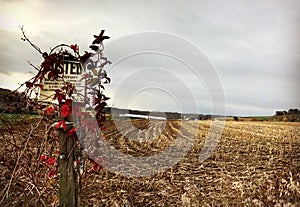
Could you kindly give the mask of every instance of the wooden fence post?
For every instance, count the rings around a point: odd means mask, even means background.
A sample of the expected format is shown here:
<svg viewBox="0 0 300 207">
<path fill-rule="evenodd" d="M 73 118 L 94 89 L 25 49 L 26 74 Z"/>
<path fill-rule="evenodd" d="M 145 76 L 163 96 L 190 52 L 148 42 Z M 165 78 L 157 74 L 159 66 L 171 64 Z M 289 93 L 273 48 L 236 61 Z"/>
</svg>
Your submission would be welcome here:
<svg viewBox="0 0 300 207">
<path fill-rule="evenodd" d="M 59 128 L 59 148 L 60 152 L 59 163 L 59 170 L 60 174 L 59 179 L 59 197 L 60 201 L 59 203 L 59 207 L 79 207 L 79 198 L 78 191 L 79 189 L 77 176 L 78 176 L 75 170 L 74 164 L 75 160 L 75 154 L 76 141 L 74 138 L 68 137 L 68 132 L 73 126 L 73 122 L 66 122 L 66 130 Z M 71 121 L 69 117 L 67 121 Z"/>
</svg>

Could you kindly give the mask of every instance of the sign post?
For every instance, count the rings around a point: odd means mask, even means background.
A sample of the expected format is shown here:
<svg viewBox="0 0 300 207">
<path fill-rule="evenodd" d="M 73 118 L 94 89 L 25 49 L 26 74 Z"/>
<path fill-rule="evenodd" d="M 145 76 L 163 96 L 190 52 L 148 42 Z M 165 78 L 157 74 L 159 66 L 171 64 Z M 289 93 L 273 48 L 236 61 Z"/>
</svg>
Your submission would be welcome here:
<svg viewBox="0 0 300 207">
<path fill-rule="evenodd" d="M 58 128 L 59 142 L 59 150 L 60 154 L 59 159 L 59 201 L 59 207 L 79 207 L 79 172 L 75 169 L 76 167 L 77 161 L 76 157 L 78 152 L 76 152 L 77 146 L 76 140 L 73 136 L 69 136 L 68 133 L 74 126 L 73 121 L 73 117 L 71 115 L 63 118 L 61 115 L 62 105 L 65 103 L 59 103 L 59 117 L 65 121 L 66 125 L 65 129 L 61 128 Z M 43 82 L 43 87 L 40 93 L 40 100 L 44 102 L 51 103 L 56 90 L 63 88 L 64 82 L 68 82 L 75 85 L 77 79 L 83 72 L 83 68 L 81 63 L 77 59 L 77 58 L 71 55 L 62 53 L 62 55 L 64 58 L 63 64 L 59 66 L 53 66 L 58 68 L 63 74 L 63 78 L 60 80 L 54 81 L 46 77 L 46 78 Z"/>
<path fill-rule="evenodd" d="M 75 155 L 76 142 L 74 138 L 68 136 L 68 131 L 73 127 L 72 123 L 66 122 L 66 131 L 63 129 L 59 129 L 59 147 L 60 151 L 59 164 L 59 170 L 60 174 L 59 183 L 59 197 L 60 201 L 59 207 L 79 207 L 79 195 L 78 193 L 79 189 L 78 176 L 76 173 L 74 163 L 76 162 Z"/>
</svg>

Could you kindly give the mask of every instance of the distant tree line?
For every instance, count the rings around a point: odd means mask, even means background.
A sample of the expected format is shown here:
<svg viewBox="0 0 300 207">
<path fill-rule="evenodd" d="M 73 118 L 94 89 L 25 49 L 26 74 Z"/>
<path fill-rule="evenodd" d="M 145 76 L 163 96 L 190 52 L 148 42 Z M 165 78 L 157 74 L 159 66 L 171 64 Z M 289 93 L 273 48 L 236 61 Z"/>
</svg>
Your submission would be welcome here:
<svg viewBox="0 0 300 207">
<path fill-rule="evenodd" d="M 276 114 L 274 115 L 278 116 L 290 114 L 300 114 L 300 110 L 296 108 L 297 109 L 290 109 L 287 111 L 276 111 Z"/>
<path fill-rule="evenodd" d="M 12 91 L 8 89 L 6 89 L 0 88 L 0 112 L 4 112 L 3 111 L 12 113 L 13 112 L 17 112 L 17 113 L 27 108 L 27 98 L 24 92 L 21 93 L 16 91 Z"/>
<path fill-rule="evenodd" d="M 287 111 L 283 110 L 285 111 L 276 111 L 274 116 L 273 119 L 277 121 L 292 121 L 290 122 L 298 121 L 296 122 L 300 121 L 300 110 L 296 108 L 294 109 L 290 109 Z"/>
<path fill-rule="evenodd" d="M 213 116 L 208 114 L 204 115 L 205 114 L 188 113 L 170 112 L 163 112 L 166 119 L 173 119 L 178 120 L 182 119 L 191 120 L 210 120 L 214 118 Z M 125 109 L 116 108 L 106 107 L 106 114 L 112 114 L 110 113 L 119 114 L 126 114 L 143 115 L 148 116 L 148 115 L 160 117 L 162 112 L 155 112 L 145 111 L 139 110 Z"/>
</svg>

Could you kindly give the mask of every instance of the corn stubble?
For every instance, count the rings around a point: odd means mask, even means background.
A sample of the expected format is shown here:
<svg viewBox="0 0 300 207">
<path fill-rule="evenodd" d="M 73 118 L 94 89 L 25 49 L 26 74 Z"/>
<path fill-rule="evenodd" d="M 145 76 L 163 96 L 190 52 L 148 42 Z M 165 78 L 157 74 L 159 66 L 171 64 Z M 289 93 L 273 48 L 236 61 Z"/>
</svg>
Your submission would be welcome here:
<svg viewBox="0 0 300 207">
<path fill-rule="evenodd" d="M 85 178 L 82 199 L 83 205 L 100 206 L 278 206 L 300 206 L 300 123 L 266 122 L 226 122 L 220 142 L 213 155 L 202 163 L 197 160 L 210 126 L 210 121 L 202 121 L 192 149 L 180 162 L 167 171 L 151 176 L 139 178 L 129 178 L 104 170 L 98 173 L 88 174 Z M 183 129 L 180 121 L 168 121 L 162 131 L 157 131 L 162 121 L 133 120 L 131 125 L 127 129 L 127 134 L 132 132 L 132 125 L 139 129 L 143 137 L 150 137 L 157 134 L 156 138 L 146 142 L 132 141 L 118 131 L 112 122 L 107 123 L 106 139 L 113 146 L 122 153 L 134 156 L 150 156 L 166 149 L 182 131 L 189 131 L 188 127 L 197 127 L 197 123 L 193 121 L 183 126 L 187 129 Z"/>
<path fill-rule="evenodd" d="M 198 161 L 199 154 L 203 146 L 209 130 L 211 121 L 201 121 L 200 128 L 195 121 L 188 121 L 183 124 L 177 120 L 169 120 L 165 123 L 160 120 L 132 120 L 130 124 L 119 122 L 124 132 L 119 132 L 113 121 L 107 121 L 105 135 L 107 142 L 120 152 L 137 157 L 147 157 L 161 152 L 168 148 L 176 139 L 177 135 L 184 135 L 186 140 L 190 141 L 189 133 L 193 127 L 199 127 L 192 149 L 172 168 L 152 176 L 136 178 L 130 178 L 109 171 L 105 168 L 99 171 L 93 172 L 91 164 L 87 163 L 87 171 L 83 174 L 80 195 L 81 206 L 95 207 L 100 206 L 228 206 L 268 206 L 285 207 L 300 206 L 300 123 L 230 121 L 226 122 L 220 142 L 212 155 L 202 163 Z M 46 150 L 55 152 L 54 148 L 47 147 L 46 142 L 56 143 L 45 136 L 45 126 L 41 125 L 36 129 L 20 123 L 8 130 L 6 125 L 1 125 L 0 144 L 0 172 L 1 206 L 58 206 L 58 184 L 53 179 L 47 178 L 49 168 L 40 161 L 40 155 Z M 135 140 L 128 139 L 131 136 L 137 136 Z M 184 148 L 186 143 L 179 143 Z M 18 166 L 15 167 L 19 156 Z M 27 131 L 32 133 L 28 136 Z M 148 141 L 142 140 L 147 137 Z"/>
</svg>

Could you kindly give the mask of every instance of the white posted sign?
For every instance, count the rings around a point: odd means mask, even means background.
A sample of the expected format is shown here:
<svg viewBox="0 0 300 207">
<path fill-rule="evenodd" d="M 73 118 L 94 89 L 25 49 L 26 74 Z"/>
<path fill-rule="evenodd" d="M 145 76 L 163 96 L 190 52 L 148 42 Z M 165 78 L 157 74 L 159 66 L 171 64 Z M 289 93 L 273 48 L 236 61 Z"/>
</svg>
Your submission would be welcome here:
<svg viewBox="0 0 300 207">
<path fill-rule="evenodd" d="M 64 69 L 64 81 L 74 84 L 76 83 L 77 79 L 83 72 L 83 68 L 82 64 L 78 61 L 70 60 L 64 60 L 63 71 Z M 44 101 L 45 102 L 52 102 L 53 96 L 50 96 L 54 94 L 55 94 L 55 90 L 60 88 L 64 85 L 62 80 L 51 80 L 47 78 L 44 78 L 46 79 L 42 82 L 43 86 L 43 89 L 41 89 L 40 94 L 40 100 Z"/>
</svg>

